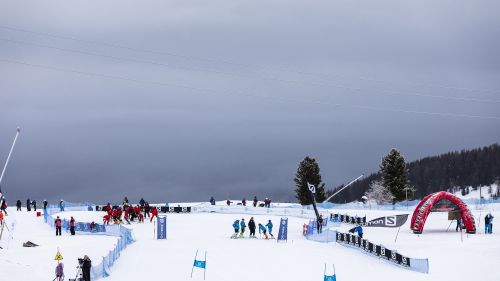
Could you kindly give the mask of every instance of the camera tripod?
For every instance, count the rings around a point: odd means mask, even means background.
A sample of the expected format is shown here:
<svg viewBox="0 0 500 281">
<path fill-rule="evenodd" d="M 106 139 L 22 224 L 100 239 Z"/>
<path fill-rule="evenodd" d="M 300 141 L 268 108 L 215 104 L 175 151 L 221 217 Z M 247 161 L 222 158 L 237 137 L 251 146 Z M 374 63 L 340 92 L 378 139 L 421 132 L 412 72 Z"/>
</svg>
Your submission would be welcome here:
<svg viewBox="0 0 500 281">
<path fill-rule="evenodd" d="M 67 281 L 81 281 L 85 280 L 83 278 L 83 274 L 82 267 L 83 266 L 79 265 L 75 268 L 77 268 L 77 272 L 75 278 L 76 279 L 71 279 L 71 278 Z"/>
</svg>

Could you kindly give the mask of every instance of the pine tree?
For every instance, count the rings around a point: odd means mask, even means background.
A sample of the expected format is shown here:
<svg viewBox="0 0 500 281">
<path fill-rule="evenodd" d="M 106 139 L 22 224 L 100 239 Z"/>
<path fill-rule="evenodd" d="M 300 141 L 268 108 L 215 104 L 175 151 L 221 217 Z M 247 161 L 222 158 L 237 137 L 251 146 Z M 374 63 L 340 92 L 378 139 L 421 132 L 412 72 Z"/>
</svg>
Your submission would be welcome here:
<svg viewBox="0 0 500 281">
<path fill-rule="evenodd" d="M 318 164 L 315 159 L 310 157 L 306 156 L 299 164 L 294 180 L 296 188 L 295 190 L 296 194 L 296 197 L 302 205 L 307 205 L 312 204 L 312 196 L 310 191 L 309 191 L 307 183 L 313 184 L 316 188 L 316 202 L 322 202 L 326 199 L 324 187 L 325 185 L 321 179 L 320 169 Z"/>
<path fill-rule="evenodd" d="M 408 188 L 408 197 L 410 197 L 411 188 L 409 190 L 408 172 L 404 158 L 397 149 L 391 149 L 388 155 L 383 158 L 380 167 L 382 175 L 382 182 L 384 186 L 391 192 L 394 197 L 393 200 L 393 204 L 398 201 L 404 201 L 406 198 L 406 193 Z"/>
</svg>

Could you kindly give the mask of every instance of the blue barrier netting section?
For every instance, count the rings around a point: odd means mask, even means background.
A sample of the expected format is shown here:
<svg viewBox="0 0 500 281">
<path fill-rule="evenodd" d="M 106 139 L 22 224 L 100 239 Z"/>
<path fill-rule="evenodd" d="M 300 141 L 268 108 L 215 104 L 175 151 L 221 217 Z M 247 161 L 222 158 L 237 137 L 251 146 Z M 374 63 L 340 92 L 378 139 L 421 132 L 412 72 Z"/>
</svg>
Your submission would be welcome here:
<svg viewBox="0 0 500 281">
<path fill-rule="evenodd" d="M 81 234 L 114 236 L 119 238 L 115 246 L 107 255 L 103 257 L 101 262 L 92 266 L 91 271 L 91 279 L 94 280 L 101 278 L 108 277 L 111 273 L 110 269 L 118 258 L 119 258 L 122 251 L 129 245 L 134 242 L 132 234 L 132 230 L 129 229 L 120 225 L 111 225 L 95 224 L 91 230 L 90 223 L 82 222 L 75 222 L 75 232 Z M 61 208 L 57 205 L 51 205 L 44 211 L 44 218 L 46 223 L 53 228 L 55 228 L 55 218 L 51 215 L 53 214 L 61 212 Z M 85 203 L 69 203 L 65 202 L 64 211 L 87 211 L 95 209 L 91 204 Z M 63 218 L 62 223 L 62 227 L 67 233 L 69 230 L 69 220 Z"/>
</svg>

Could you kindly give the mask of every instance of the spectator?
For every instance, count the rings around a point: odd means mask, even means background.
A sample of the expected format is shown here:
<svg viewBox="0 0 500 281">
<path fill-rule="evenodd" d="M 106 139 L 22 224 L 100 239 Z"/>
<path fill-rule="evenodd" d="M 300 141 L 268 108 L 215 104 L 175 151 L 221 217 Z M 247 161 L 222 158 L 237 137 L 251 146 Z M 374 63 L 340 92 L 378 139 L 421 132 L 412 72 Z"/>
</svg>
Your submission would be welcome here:
<svg viewBox="0 0 500 281">
<path fill-rule="evenodd" d="M 21 209 L 22 205 L 21 200 L 17 200 L 16 204 L 17 210 L 17 211 L 21 211 Z"/>
<path fill-rule="evenodd" d="M 71 235 L 75 235 L 75 221 L 73 217 L 71 215 L 70 224 L 70 231 Z"/>
<path fill-rule="evenodd" d="M 211 205 L 215 205 L 215 200 L 213 196 L 210 198 L 210 201 Z"/>
<path fill-rule="evenodd" d="M 0 210 L 1 213 L 3 211 L 7 217 L 8 214 L 6 210 L 7 210 L 7 204 L 5 198 L 4 198 L 1 203 Z"/>
<path fill-rule="evenodd" d="M 56 228 L 56 236 L 61 236 L 62 221 L 61 220 L 59 216 L 56 217 L 58 218 L 56 218 L 54 223 Z"/>
<path fill-rule="evenodd" d="M 37 208 L 37 204 L 36 200 L 33 200 L 32 203 L 33 208 L 36 213 Z"/>
<path fill-rule="evenodd" d="M 28 207 L 26 207 L 28 212 L 31 211 L 31 201 L 28 197 L 26 205 Z"/>
<path fill-rule="evenodd" d="M 318 234 L 322 233 L 323 219 L 322 215 L 320 215 L 317 222 L 317 232 Z"/>
<path fill-rule="evenodd" d="M 460 216 L 458 219 L 457 217 L 456 232 L 458 232 L 459 230 L 462 231 L 462 219 Z"/>
<path fill-rule="evenodd" d="M 86 255 L 85 255 L 83 259 L 82 272 L 82 276 L 84 281 L 90 281 L 91 279 L 90 273 L 91 267 L 92 267 L 90 258 Z"/>
<path fill-rule="evenodd" d="M 63 200 L 61 199 L 59 203 L 60 211 L 63 212 L 64 212 L 65 208 L 65 204 Z"/>
<path fill-rule="evenodd" d="M 254 220 L 254 219 L 252 216 L 248 223 L 248 225 L 250 232 L 250 238 L 255 238 L 255 234 L 256 226 Z"/>
<path fill-rule="evenodd" d="M 494 217 L 493 217 L 491 213 L 488 213 L 485 217 L 485 234 L 492 234 L 492 222 Z"/>
<path fill-rule="evenodd" d="M 253 206 L 256 207 L 258 202 L 258 201 L 256 196 L 254 196 L 253 202 Z"/>
<path fill-rule="evenodd" d="M 44 211 L 46 211 L 48 203 L 47 200 L 44 200 L 43 203 L 43 207 Z"/>
</svg>

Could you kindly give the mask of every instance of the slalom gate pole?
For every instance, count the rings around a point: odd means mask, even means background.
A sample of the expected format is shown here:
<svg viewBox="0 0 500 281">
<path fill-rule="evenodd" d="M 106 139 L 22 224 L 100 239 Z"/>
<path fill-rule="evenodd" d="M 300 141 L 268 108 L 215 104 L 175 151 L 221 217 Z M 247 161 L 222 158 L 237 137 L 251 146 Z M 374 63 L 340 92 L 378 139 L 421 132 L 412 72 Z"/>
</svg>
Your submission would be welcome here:
<svg viewBox="0 0 500 281">
<path fill-rule="evenodd" d="M 154 239 L 156 239 L 156 221 L 153 222 L 154 228 L 154 232 L 153 230 L 154 235 Z"/>
<path fill-rule="evenodd" d="M 194 270 L 194 264 L 192 267 L 191 277 L 192 279 L 192 275 Z M 198 250 L 197 250 L 195 255 L 195 259 L 194 259 L 196 262 L 197 256 Z"/>
<path fill-rule="evenodd" d="M 207 260 L 206 255 L 207 257 L 207 251 L 205 251 L 205 259 L 204 274 L 204 279 L 205 281 L 206 271 L 206 266 Z"/>
<path fill-rule="evenodd" d="M 395 238 L 395 243 L 396 243 L 399 233 L 401 227 L 399 227 L 397 233 L 396 237 Z"/>
</svg>

